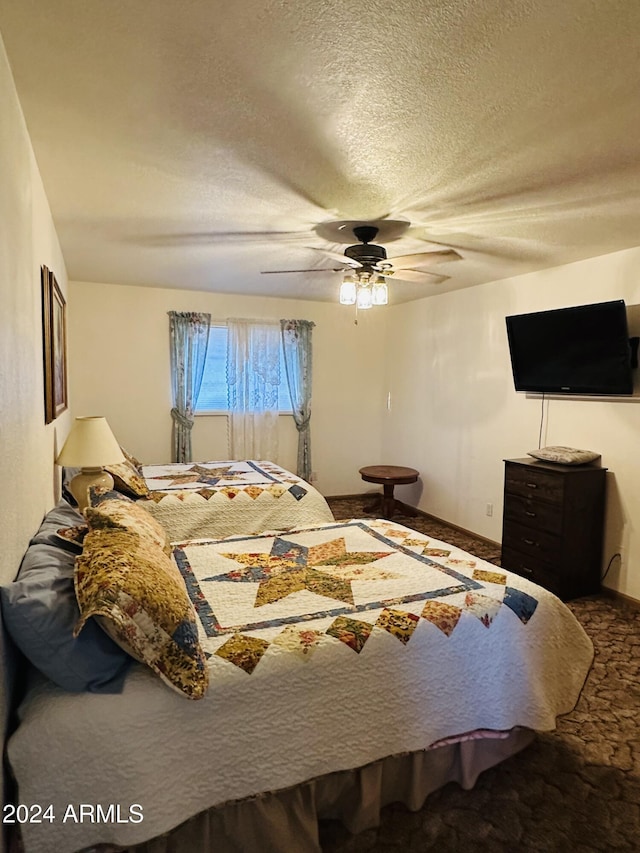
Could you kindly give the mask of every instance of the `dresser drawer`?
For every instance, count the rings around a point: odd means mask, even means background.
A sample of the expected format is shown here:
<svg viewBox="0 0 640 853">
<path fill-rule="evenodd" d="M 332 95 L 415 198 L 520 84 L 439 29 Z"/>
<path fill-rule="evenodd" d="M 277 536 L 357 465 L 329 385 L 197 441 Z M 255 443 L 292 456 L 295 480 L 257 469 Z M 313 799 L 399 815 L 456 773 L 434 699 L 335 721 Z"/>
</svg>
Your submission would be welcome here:
<svg viewBox="0 0 640 853">
<path fill-rule="evenodd" d="M 551 564 L 538 560 L 534 561 L 530 559 L 528 555 L 508 547 L 502 547 L 501 566 L 505 569 L 520 575 L 542 586 L 557 595 L 561 595 L 563 579 Z"/>
<path fill-rule="evenodd" d="M 563 478 L 547 471 L 530 466 L 513 465 L 507 464 L 505 474 L 505 492 L 519 495 L 529 500 L 540 499 L 559 504 L 563 502 L 564 484 Z"/>
<path fill-rule="evenodd" d="M 504 518 L 528 526 L 538 529 L 558 534 L 562 531 L 562 509 L 557 504 L 528 499 L 522 495 L 509 494 L 504 506 Z"/>
<path fill-rule="evenodd" d="M 507 520 L 503 527 L 503 547 L 519 551 L 530 556 L 536 560 L 542 559 L 553 564 L 561 551 L 562 541 L 561 537 L 555 534 L 529 527 Z"/>
</svg>

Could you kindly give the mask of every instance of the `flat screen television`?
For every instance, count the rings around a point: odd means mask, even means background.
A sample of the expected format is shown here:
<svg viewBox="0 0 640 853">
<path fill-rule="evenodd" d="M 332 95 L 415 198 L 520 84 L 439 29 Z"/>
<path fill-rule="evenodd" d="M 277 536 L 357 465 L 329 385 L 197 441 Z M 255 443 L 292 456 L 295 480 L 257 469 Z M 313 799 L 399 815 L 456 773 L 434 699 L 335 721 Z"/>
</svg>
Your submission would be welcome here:
<svg viewBox="0 0 640 853">
<path fill-rule="evenodd" d="M 626 309 L 624 299 L 606 302 L 505 317 L 514 381 L 516 391 L 560 394 L 599 395 L 631 395 L 633 391 L 632 350 L 628 332 Z"/>
</svg>

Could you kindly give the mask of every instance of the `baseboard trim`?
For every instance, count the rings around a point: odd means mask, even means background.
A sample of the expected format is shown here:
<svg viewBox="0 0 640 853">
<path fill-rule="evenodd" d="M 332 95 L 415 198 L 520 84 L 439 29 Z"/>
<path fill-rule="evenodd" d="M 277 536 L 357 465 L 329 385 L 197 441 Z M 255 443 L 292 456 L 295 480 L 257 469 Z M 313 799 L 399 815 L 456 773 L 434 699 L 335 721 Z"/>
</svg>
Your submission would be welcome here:
<svg viewBox="0 0 640 853">
<path fill-rule="evenodd" d="M 434 522 L 443 524 L 463 534 L 467 535 L 499 549 L 501 548 L 501 543 L 450 522 L 416 508 L 398 501 L 401 505 L 406 506 L 415 513 Z"/>
<path fill-rule="evenodd" d="M 600 591 L 603 596 L 622 602 L 636 609 L 640 610 L 640 600 L 634 598 L 611 588 L 602 586 Z"/>
<path fill-rule="evenodd" d="M 470 536 L 498 549 L 501 549 L 501 543 L 490 539 L 467 529 L 454 524 L 444 519 L 442 519 L 396 499 L 398 504 L 409 509 L 413 513 L 437 523 L 443 524 L 463 534 Z M 358 499 L 366 500 L 371 498 L 373 492 L 345 495 L 325 496 L 325 500 Z"/>
<path fill-rule="evenodd" d="M 350 494 L 342 495 L 338 495 L 324 496 L 327 501 L 334 500 L 366 499 L 370 499 L 374 494 L 372 491 L 367 493 Z"/>
</svg>

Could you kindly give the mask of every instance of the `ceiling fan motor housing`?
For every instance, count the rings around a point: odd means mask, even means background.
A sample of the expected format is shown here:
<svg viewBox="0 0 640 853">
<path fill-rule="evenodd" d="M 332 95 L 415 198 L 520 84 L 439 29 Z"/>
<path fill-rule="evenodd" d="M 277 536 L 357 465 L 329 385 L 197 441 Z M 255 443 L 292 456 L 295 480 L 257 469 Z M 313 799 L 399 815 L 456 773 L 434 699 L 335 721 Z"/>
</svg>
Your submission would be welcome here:
<svg viewBox="0 0 640 853">
<path fill-rule="evenodd" d="M 344 252 L 345 256 L 357 261 L 362 264 L 374 265 L 381 261 L 385 261 L 387 257 L 386 251 L 382 246 L 374 245 L 357 244 L 352 246 L 347 247 Z"/>
<path fill-rule="evenodd" d="M 362 264 L 374 265 L 381 261 L 385 261 L 387 258 L 386 250 L 382 246 L 370 244 L 378 232 L 378 228 L 371 226 L 360 226 L 353 229 L 354 234 L 356 238 L 363 242 L 347 247 L 344 252 L 345 256 L 355 260 Z"/>
</svg>

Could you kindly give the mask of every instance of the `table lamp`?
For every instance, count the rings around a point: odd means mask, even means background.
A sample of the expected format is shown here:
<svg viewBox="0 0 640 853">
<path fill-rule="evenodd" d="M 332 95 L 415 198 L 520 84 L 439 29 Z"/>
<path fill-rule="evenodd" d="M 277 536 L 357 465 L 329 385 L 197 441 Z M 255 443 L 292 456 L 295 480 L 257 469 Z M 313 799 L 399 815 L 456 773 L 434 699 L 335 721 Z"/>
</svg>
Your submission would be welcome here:
<svg viewBox="0 0 640 853">
<path fill-rule="evenodd" d="M 103 466 L 115 464 L 126 461 L 122 451 L 105 418 L 101 416 L 83 416 L 76 418 L 63 447 L 56 460 L 58 465 L 70 467 L 80 467 L 81 471 L 68 483 L 69 490 L 76 500 L 80 511 L 89 506 L 89 489 L 94 486 L 110 490 L 115 485 L 112 476 L 104 470 Z"/>
</svg>

